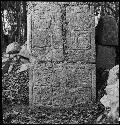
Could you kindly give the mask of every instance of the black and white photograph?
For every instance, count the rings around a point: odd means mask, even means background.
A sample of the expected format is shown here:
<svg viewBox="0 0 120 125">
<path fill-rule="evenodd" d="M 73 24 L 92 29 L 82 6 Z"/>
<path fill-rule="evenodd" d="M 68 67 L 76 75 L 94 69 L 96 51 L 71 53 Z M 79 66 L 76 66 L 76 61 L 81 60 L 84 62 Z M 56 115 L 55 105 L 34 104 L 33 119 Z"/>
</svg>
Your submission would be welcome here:
<svg viewBox="0 0 120 125">
<path fill-rule="evenodd" d="M 119 46 L 119 1 L 104 2 L 99 2 L 81 1 L 77 2 L 73 1 L 64 2 L 54 1 L 1 1 L 1 42 L 2 70 L 2 123 L 5 124 L 119 124 Z"/>
</svg>

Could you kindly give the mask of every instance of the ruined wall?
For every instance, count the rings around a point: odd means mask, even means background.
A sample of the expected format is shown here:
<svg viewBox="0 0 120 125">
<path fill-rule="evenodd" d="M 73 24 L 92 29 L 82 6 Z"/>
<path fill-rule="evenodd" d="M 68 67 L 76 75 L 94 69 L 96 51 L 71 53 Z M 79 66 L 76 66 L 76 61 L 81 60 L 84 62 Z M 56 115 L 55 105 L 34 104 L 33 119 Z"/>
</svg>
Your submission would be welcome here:
<svg viewBox="0 0 120 125">
<path fill-rule="evenodd" d="M 96 83 L 95 78 L 95 42 L 94 38 L 95 34 L 94 25 L 95 25 L 94 20 L 94 11 L 93 7 L 88 8 L 88 5 L 84 5 L 83 3 L 77 4 L 73 2 L 70 4 L 69 2 L 63 3 L 65 2 L 54 2 L 56 3 L 50 2 L 51 3 L 45 2 L 28 2 L 29 27 L 28 28 L 29 33 L 28 38 L 30 41 L 29 46 L 30 44 L 31 56 L 30 76 L 29 89 L 29 96 L 30 104 L 40 106 L 40 105 L 56 107 L 60 106 L 61 107 L 67 107 L 71 106 L 75 104 L 83 103 L 90 100 L 94 100 L 96 95 L 95 86 Z"/>
</svg>

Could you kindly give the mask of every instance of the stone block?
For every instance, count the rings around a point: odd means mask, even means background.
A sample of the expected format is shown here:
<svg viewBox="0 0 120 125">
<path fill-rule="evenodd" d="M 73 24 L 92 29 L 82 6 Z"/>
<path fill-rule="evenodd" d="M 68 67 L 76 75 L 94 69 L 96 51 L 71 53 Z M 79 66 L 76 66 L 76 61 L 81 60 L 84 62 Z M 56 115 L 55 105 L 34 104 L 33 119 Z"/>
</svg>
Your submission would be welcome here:
<svg viewBox="0 0 120 125">
<path fill-rule="evenodd" d="M 32 54 L 30 58 L 31 65 L 30 68 L 31 76 L 29 86 L 30 93 L 29 95 L 30 99 L 30 103 L 40 106 L 65 107 L 70 107 L 76 104 L 83 103 L 89 100 L 91 100 L 91 96 L 96 94 L 92 91 L 95 90 L 95 64 L 86 64 L 88 63 L 95 62 L 95 52 L 94 29 L 94 15 L 92 7 L 89 8 L 88 5 L 76 5 L 78 4 L 72 5 L 70 4 L 64 8 L 63 3 L 53 2 L 33 2 L 32 6 L 31 15 L 31 50 Z M 64 14 L 67 17 L 63 17 Z M 64 31 L 65 28 L 65 33 Z"/>
<path fill-rule="evenodd" d="M 118 28 L 115 18 L 109 15 L 101 17 L 98 23 L 96 30 L 96 38 L 98 43 L 104 45 L 111 45 L 118 46 Z"/>
</svg>

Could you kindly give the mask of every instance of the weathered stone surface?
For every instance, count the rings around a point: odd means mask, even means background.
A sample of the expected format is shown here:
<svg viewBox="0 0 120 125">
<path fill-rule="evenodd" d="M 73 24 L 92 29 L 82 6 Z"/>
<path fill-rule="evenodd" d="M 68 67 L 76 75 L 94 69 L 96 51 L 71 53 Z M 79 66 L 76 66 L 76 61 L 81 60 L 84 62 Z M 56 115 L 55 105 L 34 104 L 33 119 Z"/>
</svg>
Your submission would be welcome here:
<svg viewBox="0 0 120 125">
<path fill-rule="evenodd" d="M 94 51 L 91 49 L 87 51 L 83 50 L 66 50 L 67 55 L 66 60 L 69 62 L 74 62 L 78 61 L 85 62 L 95 62 L 95 51 Z"/>
<path fill-rule="evenodd" d="M 39 82 L 36 84 L 41 85 L 50 85 L 52 82 L 52 68 L 50 67 L 45 66 L 44 62 L 43 64 L 42 62 L 40 66 L 39 64 L 39 67 L 34 68 L 34 78 L 33 76 L 34 80 L 34 81 Z"/>
<path fill-rule="evenodd" d="M 69 49 L 80 49 L 84 50 L 89 49 L 91 48 L 90 37 L 91 37 L 89 32 L 88 31 L 84 31 L 82 32 L 78 30 L 76 31 L 68 31 L 69 33 L 67 35 L 67 45 Z"/>
<path fill-rule="evenodd" d="M 111 70 L 110 68 L 108 79 L 107 82 L 107 86 L 108 85 L 116 84 L 114 83 L 118 80 L 116 79 L 119 79 L 119 65 L 114 66 Z"/>
<path fill-rule="evenodd" d="M 6 49 L 6 53 L 9 54 L 15 54 L 19 52 L 20 51 L 20 47 L 19 43 L 15 42 L 12 42 L 14 43 L 9 44 Z"/>
<path fill-rule="evenodd" d="M 58 64 L 54 63 L 53 66 L 53 81 L 52 86 L 55 87 L 64 87 L 64 83 L 66 82 L 66 68 L 64 63 L 60 63 Z"/>
<path fill-rule="evenodd" d="M 21 65 L 19 70 L 17 70 L 17 74 L 18 73 L 22 72 L 28 69 L 30 64 L 28 63 L 23 64 Z"/>
<path fill-rule="evenodd" d="M 96 68 L 90 65 L 83 65 L 79 63 L 77 64 L 67 63 L 63 63 L 55 64 L 57 63 L 53 64 L 53 68 L 49 69 L 43 64 L 43 66 L 41 63 L 41 68 L 37 69 L 36 70 L 34 74 L 34 82 L 34 86 L 40 88 L 36 90 L 39 91 L 41 91 L 41 87 L 45 89 L 47 87 L 51 89 L 52 93 L 52 102 L 50 101 L 51 99 L 48 95 L 47 97 L 44 95 L 46 99 L 45 99 L 38 95 L 39 97 L 40 98 L 35 97 L 38 103 L 38 105 L 44 104 L 45 103 L 46 105 L 50 103 L 53 103 L 50 105 L 55 106 L 62 106 L 64 105 L 69 106 L 73 105 L 73 103 L 83 102 L 87 99 L 88 101 L 88 97 L 90 100 L 91 96 L 91 86 L 95 86 L 94 79 L 92 78 L 92 74 Z M 80 88 L 80 92 L 78 94 L 74 94 L 79 90 Z M 67 90 L 69 94 L 66 95 L 65 93 Z M 83 96 L 82 100 L 78 97 L 82 97 Z M 94 85 L 89 84 L 92 82 Z M 42 99 L 44 101 L 42 104 Z M 66 103 L 65 101 L 66 98 Z M 35 96 L 37 96 L 36 94 Z M 71 96 L 71 100 L 70 98 Z M 39 100 L 37 100 L 38 98 Z M 39 101 L 40 99 L 41 101 Z M 90 98 L 89 97 L 90 95 Z"/>
<path fill-rule="evenodd" d="M 96 35 L 98 43 L 102 44 L 103 45 L 113 45 L 117 46 L 118 44 L 118 27 L 114 17 L 113 17 L 109 15 L 101 17 L 98 23 L 98 25 L 96 31 Z"/>
<path fill-rule="evenodd" d="M 92 65 L 87 64 L 73 63 L 75 64 L 69 63 L 68 63 L 66 67 L 67 77 L 66 83 L 65 84 L 66 88 L 73 89 L 71 88 L 84 87 L 89 87 L 93 86 L 91 84 L 92 81 L 93 83 L 92 74 L 92 73 L 95 69 L 95 67 L 90 66 Z"/>
<path fill-rule="evenodd" d="M 93 11 L 92 6 L 89 10 L 89 7 L 86 5 L 82 6 L 68 6 L 66 9 L 66 19 L 68 23 L 69 21 L 68 26 L 69 31 L 78 30 L 84 31 L 88 30 L 87 31 L 92 27 L 94 27 L 94 22 L 93 24 L 94 20 L 93 12 L 91 11 Z"/>
<path fill-rule="evenodd" d="M 117 75 L 119 72 L 119 65 L 114 66 L 111 70 L 110 68 L 109 75 L 107 82 L 107 85 L 105 89 L 106 93 L 107 94 L 103 96 L 100 100 L 101 103 L 106 107 L 110 107 L 110 110 L 108 114 L 107 113 L 108 117 L 112 117 L 115 121 L 115 119 L 118 119 L 119 115 L 119 110 L 118 112 L 119 106 L 119 77 Z"/>
<path fill-rule="evenodd" d="M 55 61 L 61 61 L 62 62 L 64 60 L 63 49 L 53 49 L 52 53 L 53 51 L 53 56 L 52 60 Z"/>
<path fill-rule="evenodd" d="M 88 102 L 91 98 L 91 93 L 90 95 L 91 91 L 90 88 L 83 88 L 85 89 L 81 88 L 77 89 L 79 88 L 75 89 L 77 90 L 71 91 L 68 89 L 64 89 L 63 93 L 64 92 L 65 93 L 58 94 L 57 93 L 55 97 L 54 95 L 52 101 L 54 106 L 55 106 L 62 107 L 60 106 L 65 107 L 69 107 L 75 104 L 78 104 L 83 103 L 87 100 Z"/>
<path fill-rule="evenodd" d="M 32 55 L 30 59 L 31 63 L 30 69 L 32 73 L 30 73 L 32 77 L 30 81 L 30 95 L 31 93 L 30 102 L 31 104 L 48 106 L 57 107 L 67 107 L 71 106 L 75 104 L 83 103 L 92 99 L 92 96 L 95 100 L 95 64 L 86 64 L 95 62 L 95 52 L 94 29 L 94 17 L 93 8 L 86 5 L 69 5 L 64 8 L 63 3 L 43 2 L 32 2 L 32 16 L 31 22 L 32 20 L 31 43 L 31 49 Z"/>
<path fill-rule="evenodd" d="M 52 105 L 52 88 L 48 86 L 41 86 L 40 92 L 41 98 L 41 104 L 44 105 L 49 106 L 47 105 Z"/>
<path fill-rule="evenodd" d="M 33 47 L 35 46 L 42 47 L 48 46 L 48 48 L 51 44 L 50 37 L 51 39 L 50 32 L 49 31 L 45 29 L 46 30 L 41 29 L 43 30 L 39 29 L 35 29 L 32 34 L 33 34 L 32 38 L 33 37 L 32 39 L 34 40 L 34 43 L 32 43 Z"/>
<path fill-rule="evenodd" d="M 52 49 L 49 47 L 45 47 L 37 48 L 39 47 L 34 47 L 32 50 L 32 55 L 38 58 L 39 60 L 44 61 L 51 61 L 52 59 Z"/>
<path fill-rule="evenodd" d="M 35 86 L 33 92 L 34 98 L 33 103 L 40 106 L 41 105 L 45 106 L 52 105 L 52 91 L 51 87 L 47 86 L 39 86 L 41 87 Z"/>
<path fill-rule="evenodd" d="M 77 104 L 81 104 L 79 103 L 91 100 L 91 89 L 89 88 L 83 88 L 85 89 L 81 88 L 83 89 L 79 89 L 75 92 L 76 96 L 75 94 L 76 100 L 75 104 L 76 103 Z"/>
<path fill-rule="evenodd" d="M 85 60 L 84 56 L 85 58 L 85 51 L 83 50 L 66 50 L 67 55 L 66 60 L 69 62 L 74 62 L 79 61 L 84 62 Z"/>
<path fill-rule="evenodd" d="M 66 49 L 67 56 L 66 58 L 68 62 L 74 61 L 73 62 L 79 61 L 84 62 L 95 62 L 95 43 L 94 39 L 95 33 L 94 24 L 94 20 L 93 11 L 91 7 L 90 10 L 86 4 L 84 7 L 80 6 L 68 6 L 66 9 L 66 18 L 67 22 L 69 22 L 67 26 L 67 36 L 66 34 L 67 41 L 66 46 L 67 44 L 67 51 Z M 87 21 L 89 22 L 86 22 Z"/>
<path fill-rule="evenodd" d="M 82 87 L 90 87 L 92 86 L 91 83 L 93 79 L 92 80 L 92 75 L 95 69 L 95 64 L 94 67 L 90 65 L 86 64 L 83 65 L 78 63 L 79 64 L 75 63 L 68 63 L 66 64 L 57 64 L 53 66 L 53 85 L 55 86 L 59 85 L 57 86 L 60 86 L 71 89 L 71 88 Z"/>
<path fill-rule="evenodd" d="M 19 53 L 17 54 L 21 56 L 29 59 L 30 55 L 30 53 L 27 47 L 27 40 L 25 44 L 21 46 L 21 49 Z"/>
<path fill-rule="evenodd" d="M 32 55 L 38 58 L 39 60 L 44 61 L 63 61 L 63 57 L 64 59 L 63 54 L 63 49 L 59 48 L 61 49 L 55 49 L 52 47 L 45 47 L 37 48 L 39 47 L 34 47 L 32 51 Z"/>
<path fill-rule="evenodd" d="M 40 2 L 38 2 L 34 8 L 34 11 L 33 18 L 32 18 L 34 23 L 33 26 L 33 37 L 34 43 L 33 41 L 33 46 L 38 46 L 40 47 L 53 45 L 57 48 L 60 46 L 58 45 L 62 45 L 61 34 L 62 34 L 61 31 L 61 21 L 60 16 L 61 18 L 60 6 L 56 5 L 53 2 L 52 4 L 48 2 L 44 3 Z M 57 41 L 57 45 L 56 43 Z"/>
</svg>

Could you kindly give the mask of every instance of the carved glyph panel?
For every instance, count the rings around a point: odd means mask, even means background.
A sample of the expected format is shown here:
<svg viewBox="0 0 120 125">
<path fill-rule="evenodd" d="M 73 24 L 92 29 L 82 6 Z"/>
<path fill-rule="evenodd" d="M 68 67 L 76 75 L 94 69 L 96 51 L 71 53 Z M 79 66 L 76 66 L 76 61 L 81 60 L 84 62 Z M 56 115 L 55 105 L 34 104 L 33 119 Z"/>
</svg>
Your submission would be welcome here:
<svg viewBox="0 0 120 125">
<path fill-rule="evenodd" d="M 29 88 L 30 92 L 30 101 L 34 104 L 40 106 L 40 105 L 44 106 L 61 107 L 68 107 L 77 104 L 85 102 L 91 100 L 91 96 L 95 95 L 95 83 L 95 64 L 92 63 L 95 62 L 95 51 L 94 30 L 93 32 L 94 26 L 94 18 L 92 10 L 86 5 L 69 5 L 65 8 L 59 7 L 64 3 L 50 2 L 33 2 L 31 14 L 31 44 L 31 55 L 30 62 L 31 60 L 30 73 L 31 77 L 30 78 Z M 62 16 L 66 16 L 63 18 Z"/>
</svg>

